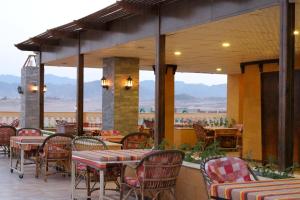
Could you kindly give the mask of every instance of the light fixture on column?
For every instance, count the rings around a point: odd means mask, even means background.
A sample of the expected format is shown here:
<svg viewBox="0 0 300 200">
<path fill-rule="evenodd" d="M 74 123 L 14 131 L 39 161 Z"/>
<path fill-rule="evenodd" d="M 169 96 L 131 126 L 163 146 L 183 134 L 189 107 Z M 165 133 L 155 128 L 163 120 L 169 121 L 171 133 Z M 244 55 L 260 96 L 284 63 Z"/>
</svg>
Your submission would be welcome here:
<svg viewBox="0 0 300 200">
<path fill-rule="evenodd" d="M 32 93 L 36 93 L 38 90 L 38 86 L 37 82 L 32 82 L 30 86 L 30 90 Z"/>
<path fill-rule="evenodd" d="M 125 89 L 128 90 L 132 88 L 133 86 L 133 81 L 131 77 L 132 76 L 129 76 L 126 81 L 126 84 Z"/>
<path fill-rule="evenodd" d="M 101 80 L 102 89 L 103 88 L 107 90 L 109 89 L 107 88 L 109 88 L 107 79 L 103 76 Z"/>
<path fill-rule="evenodd" d="M 44 85 L 43 92 L 46 93 L 47 91 L 47 87 L 48 86 Z"/>
<path fill-rule="evenodd" d="M 19 94 L 24 94 L 23 88 L 20 86 L 18 86 L 17 90 Z"/>
</svg>

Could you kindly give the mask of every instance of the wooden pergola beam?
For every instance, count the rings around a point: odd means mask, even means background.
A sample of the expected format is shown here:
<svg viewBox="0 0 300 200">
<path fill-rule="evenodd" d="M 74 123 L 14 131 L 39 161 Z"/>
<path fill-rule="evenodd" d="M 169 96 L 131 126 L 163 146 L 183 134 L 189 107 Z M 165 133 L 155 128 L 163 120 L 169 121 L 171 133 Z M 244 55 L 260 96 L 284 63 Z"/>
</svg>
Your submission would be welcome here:
<svg viewBox="0 0 300 200">
<path fill-rule="evenodd" d="M 77 39 L 78 37 L 78 33 L 74 32 L 70 32 L 55 30 L 49 30 L 47 31 L 51 36 L 55 37 L 64 38 Z"/>
<path fill-rule="evenodd" d="M 294 143 L 293 139 L 294 135 L 294 130 L 293 126 L 294 122 L 294 70 L 295 48 L 295 37 L 293 33 L 295 29 L 295 3 L 290 3 L 289 0 L 281 0 L 280 5 L 280 54 L 279 77 L 279 120 L 278 153 L 278 160 L 280 169 L 283 170 L 293 165 L 293 149 Z"/>
<path fill-rule="evenodd" d="M 59 39 L 43 38 L 32 38 L 29 40 L 36 44 L 40 45 L 53 46 L 58 46 L 60 44 Z"/>
<path fill-rule="evenodd" d="M 136 3 L 131 3 L 123 1 L 119 1 L 118 4 L 119 6 L 125 10 L 130 13 L 137 14 L 155 14 L 155 10 L 150 7 L 149 9 L 149 7 L 145 7 L 145 5 L 144 4 Z"/>
<path fill-rule="evenodd" d="M 165 60 L 166 36 L 161 34 L 161 21 L 160 8 L 158 8 L 157 17 L 157 27 L 155 38 L 156 52 L 156 56 L 155 83 L 155 127 L 154 138 L 155 146 L 158 146 L 163 140 L 165 136 L 165 71 L 166 73 L 165 64 Z"/>
<path fill-rule="evenodd" d="M 43 63 L 41 63 L 42 59 L 42 54 L 40 51 L 39 56 L 39 127 L 40 129 L 44 129 L 44 84 L 45 86 L 44 79 L 44 71 L 45 71 L 44 67 L 45 67 Z"/>
<path fill-rule="evenodd" d="M 87 30 L 103 31 L 107 30 L 107 26 L 106 24 L 96 23 L 86 22 L 82 22 L 78 20 L 73 21 L 74 23 L 78 28 L 78 29 Z"/>
<path fill-rule="evenodd" d="M 83 134 L 83 118 L 84 106 L 83 108 L 84 102 L 84 56 L 85 55 L 81 54 L 81 45 L 80 32 L 78 35 L 78 55 L 77 77 L 77 104 L 76 117 L 77 131 L 77 135 L 79 135 L 79 136 Z"/>
</svg>

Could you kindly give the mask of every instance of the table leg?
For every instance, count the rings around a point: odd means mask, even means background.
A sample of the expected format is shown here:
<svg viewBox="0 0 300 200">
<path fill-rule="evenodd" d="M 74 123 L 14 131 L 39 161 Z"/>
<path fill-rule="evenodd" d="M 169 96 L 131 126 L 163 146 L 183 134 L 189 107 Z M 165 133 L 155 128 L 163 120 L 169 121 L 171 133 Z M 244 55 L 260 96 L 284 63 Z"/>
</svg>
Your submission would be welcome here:
<svg viewBox="0 0 300 200">
<path fill-rule="evenodd" d="M 71 199 L 73 200 L 74 198 L 75 183 L 75 163 L 73 160 L 71 164 L 72 165 L 71 168 Z"/>
<path fill-rule="evenodd" d="M 104 172 L 101 168 L 99 174 L 100 184 L 99 188 L 100 187 L 99 189 L 101 190 L 99 190 L 100 192 L 99 196 L 99 200 L 104 200 Z"/>
<path fill-rule="evenodd" d="M 23 178 L 24 172 L 24 150 L 22 145 L 21 147 L 21 156 L 20 171 L 19 178 Z"/>
<path fill-rule="evenodd" d="M 12 157 L 12 148 L 10 145 L 10 170 L 12 174 L 14 170 L 13 171 Z"/>
</svg>

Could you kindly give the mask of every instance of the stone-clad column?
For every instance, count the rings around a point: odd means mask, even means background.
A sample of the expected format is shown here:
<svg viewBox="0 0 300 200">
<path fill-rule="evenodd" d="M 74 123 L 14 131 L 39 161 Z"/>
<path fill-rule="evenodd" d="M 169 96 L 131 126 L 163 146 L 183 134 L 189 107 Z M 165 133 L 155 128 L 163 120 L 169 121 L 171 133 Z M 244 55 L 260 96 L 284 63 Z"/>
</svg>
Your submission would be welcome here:
<svg viewBox="0 0 300 200">
<path fill-rule="evenodd" d="M 23 94 L 21 94 L 21 108 L 20 125 L 23 129 L 23 127 L 30 128 L 39 128 L 40 118 L 39 99 L 39 91 L 37 91 L 33 92 L 34 87 L 38 88 L 39 84 L 39 78 L 40 74 L 39 71 L 39 67 L 33 66 L 24 66 L 21 71 L 21 85 L 23 92 Z"/>
<path fill-rule="evenodd" d="M 139 59 L 137 58 L 109 57 L 111 58 L 103 58 L 103 76 L 107 79 L 109 86 L 108 90 L 103 88 L 102 93 L 102 108 L 103 130 L 110 130 L 112 129 L 121 131 L 122 134 L 127 134 L 131 132 L 136 132 L 138 124 L 139 94 Z M 129 76 L 133 79 L 133 87 L 127 91 L 125 88 L 126 81 Z"/>
</svg>

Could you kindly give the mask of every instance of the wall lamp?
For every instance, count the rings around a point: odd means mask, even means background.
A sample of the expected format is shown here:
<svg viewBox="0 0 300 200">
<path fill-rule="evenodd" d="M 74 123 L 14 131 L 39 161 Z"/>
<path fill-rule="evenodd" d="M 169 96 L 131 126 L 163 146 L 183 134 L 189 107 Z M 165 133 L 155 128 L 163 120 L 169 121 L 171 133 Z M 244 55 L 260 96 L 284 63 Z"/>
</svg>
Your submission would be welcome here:
<svg viewBox="0 0 300 200">
<path fill-rule="evenodd" d="M 129 76 L 126 81 L 125 89 L 128 90 L 132 88 L 133 86 L 133 81 L 131 77 L 132 76 Z"/>
<path fill-rule="evenodd" d="M 20 86 L 19 87 L 18 85 L 17 90 L 19 94 L 24 94 L 23 88 Z"/>
<path fill-rule="evenodd" d="M 35 93 L 39 91 L 39 87 L 37 83 L 38 82 L 32 82 L 31 86 L 30 87 L 30 91 L 33 93 Z M 44 93 L 47 92 L 47 87 L 45 84 L 43 90 Z"/>
<path fill-rule="evenodd" d="M 30 86 L 30 90 L 32 93 L 36 93 L 38 90 L 39 89 L 38 86 L 37 82 L 32 82 Z"/>
<path fill-rule="evenodd" d="M 107 79 L 103 76 L 101 80 L 102 89 L 103 88 L 107 90 L 109 89 L 109 87 Z"/>
</svg>

